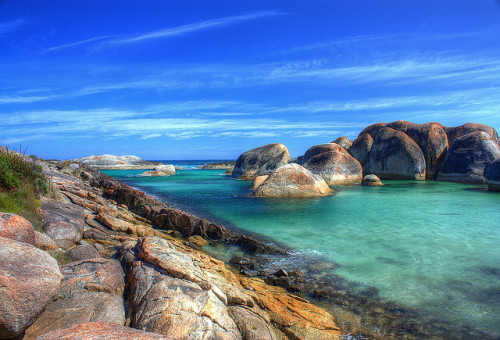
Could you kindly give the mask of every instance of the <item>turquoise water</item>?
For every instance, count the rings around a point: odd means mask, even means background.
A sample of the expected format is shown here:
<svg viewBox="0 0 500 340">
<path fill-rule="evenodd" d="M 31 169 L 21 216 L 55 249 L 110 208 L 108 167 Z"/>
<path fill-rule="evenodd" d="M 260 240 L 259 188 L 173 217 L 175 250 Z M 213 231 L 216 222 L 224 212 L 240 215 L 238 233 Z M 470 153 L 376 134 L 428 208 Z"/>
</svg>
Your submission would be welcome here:
<svg viewBox="0 0 500 340">
<path fill-rule="evenodd" d="M 417 309 L 429 317 L 481 330 L 495 337 L 500 337 L 500 193 L 487 192 L 484 187 L 441 182 L 387 181 L 385 187 L 339 187 L 333 196 L 315 199 L 266 199 L 249 197 L 251 182 L 237 180 L 222 175 L 224 170 L 183 170 L 170 177 L 139 177 L 140 171 L 107 171 L 111 176 L 151 193 L 175 206 L 214 220 L 257 233 L 306 253 L 325 258 L 340 265 L 334 272 L 350 281 L 377 288 L 381 299 Z"/>
</svg>

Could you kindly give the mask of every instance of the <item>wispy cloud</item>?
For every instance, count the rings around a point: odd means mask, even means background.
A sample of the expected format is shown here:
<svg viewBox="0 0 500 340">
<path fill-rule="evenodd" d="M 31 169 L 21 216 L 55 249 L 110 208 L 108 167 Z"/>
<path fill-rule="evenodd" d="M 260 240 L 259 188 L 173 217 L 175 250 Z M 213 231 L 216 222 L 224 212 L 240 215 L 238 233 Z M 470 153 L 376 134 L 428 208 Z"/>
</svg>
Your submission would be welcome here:
<svg viewBox="0 0 500 340">
<path fill-rule="evenodd" d="M 240 15 L 219 18 L 173 27 L 161 29 L 143 33 L 131 35 L 107 35 L 90 38 L 66 44 L 56 46 L 45 49 L 42 52 L 46 53 L 79 46 L 91 44 L 96 44 L 100 47 L 107 47 L 119 45 L 125 45 L 139 43 L 159 39 L 171 38 L 200 31 L 204 31 L 220 27 L 233 25 L 248 21 L 251 21 L 275 16 L 284 15 L 284 13 L 276 11 L 259 11 Z"/>
<path fill-rule="evenodd" d="M 3 36 L 7 35 L 27 25 L 28 23 L 27 19 L 22 18 L 21 18 L 11 21 L 0 22 L 0 37 Z"/>
</svg>

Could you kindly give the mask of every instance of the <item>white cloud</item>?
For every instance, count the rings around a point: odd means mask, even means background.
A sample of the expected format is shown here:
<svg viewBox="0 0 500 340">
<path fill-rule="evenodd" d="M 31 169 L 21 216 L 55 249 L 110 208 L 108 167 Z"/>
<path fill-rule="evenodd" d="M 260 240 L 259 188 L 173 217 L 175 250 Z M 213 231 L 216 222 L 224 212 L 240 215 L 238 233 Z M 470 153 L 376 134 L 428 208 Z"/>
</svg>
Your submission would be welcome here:
<svg viewBox="0 0 500 340">
<path fill-rule="evenodd" d="M 0 37 L 5 36 L 27 25 L 28 21 L 22 18 L 20 18 L 15 20 L 9 21 L 0 22 Z"/>
</svg>

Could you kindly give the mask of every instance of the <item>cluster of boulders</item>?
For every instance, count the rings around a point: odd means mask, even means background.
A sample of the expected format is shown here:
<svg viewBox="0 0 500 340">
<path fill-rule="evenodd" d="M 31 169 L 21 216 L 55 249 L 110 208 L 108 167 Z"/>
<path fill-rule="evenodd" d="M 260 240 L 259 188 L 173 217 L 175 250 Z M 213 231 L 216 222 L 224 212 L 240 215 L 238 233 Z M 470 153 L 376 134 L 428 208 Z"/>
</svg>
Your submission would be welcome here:
<svg viewBox="0 0 500 340">
<path fill-rule="evenodd" d="M 162 165 L 156 166 L 153 170 L 147 171 L 141 174 L 141 176 L 163 177 L 164 177 L 177 174 L 176 173 L 176 169 L 173 165 L 169 164 L 165 165 Z"/>
<path fill-rule="evenodd" d="M 0 213 L 0 339 L 59 339 L 63 338 L 136 339 L 341 339 L 341 333 L 332 316 L 324 310 L 277 287 L 270 287 L 262 279 L 246 277 L 235 273 L 222 262 L 202 253 L 199 249 L 214 238 L 233 242 L 255 252 L 272 249 L 247 236 L 239 236 L 207 221 L 167 207 L 156 200 L 105 175 L 84 167 L 69 167 L 64 171 L 44 167 L 47 175 L 60 194 L 59 199 L 42 199 L 43 232 L 35 231 L 31 223 L 17 215 Z M 109 198 L 121 199 L 121 204 Z"/>
<path fill-rule="evenodd" d="M 118 169 L 126 170 L 131 169 L 150 169 L 162 163 L 147 161 L 139 157 L 131 155 L 119 156 L 107 154 L 103 155 L 94 155 L 74 160 L 74 162 L 78 163 L 82 163 L 91 168 L 102 170 L 106 170 L 107 169 L 111 170 Z"/>
<path fill-rule="evenodd" d="M 313 146 L 295 160 L 291 160 L 288 150 L 283 144 L 270 144 L 243 153 L 237 161 L 231 176 L 254 181 L 252 188 L 255 196 L 287 197 L 294 196 L 319 196 L 326 195 L 331 191 L 323 190 L 320 183 L 313 188 L 302 186 L 298 179 L 307 177 L 308 171 L 323 180 L 329 186 L 357 184 L 372 186 L 382 185 L 380 179 L 437 180 L 465 183 L 488 183 L 491 190 L 498 190 L 500 178 L 499 166 L 497 161 L 500 157 L 500 149 L 497 132 L 494 128 L 481 124 L 469 123 L 456 127 L 447 127 L 438 123 L 417 124 L 404 121 L 398 121 L 390 123 L 379 123 L 371 125 L 364 129 L 352 143 L 347 137 L 341 137 L 332 142 Z M 297 162 L 298 166 L 279 169 L 292 162 Z"/>
</svg>

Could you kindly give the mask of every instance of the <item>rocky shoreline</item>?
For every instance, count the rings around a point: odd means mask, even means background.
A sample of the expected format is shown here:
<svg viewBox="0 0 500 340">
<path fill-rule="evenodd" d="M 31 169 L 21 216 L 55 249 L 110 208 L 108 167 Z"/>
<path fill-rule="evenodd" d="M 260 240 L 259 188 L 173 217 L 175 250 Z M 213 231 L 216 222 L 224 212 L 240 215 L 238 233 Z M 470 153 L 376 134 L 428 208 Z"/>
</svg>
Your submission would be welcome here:
<svg viewBox="0 0 500 340">
<path fill-rule="evenodd" d="M 99 336 L 103 337 L 173 339 L 201 338 L 226 339 L 340 339 L 342 334 L 331 314 L 302 298 L 291 294 L 282 288 L 270 286 L 260 279 L 242 275 L 222 262 L 199 251 L 195 241 L 200 239 L 237 244 L 252 253 L 284 254 L 283 250 L 169 207 L 149 196 L 81 164 L 74 163 L 59 170 L 42 163 L 45 173 L 60 194 L 59 200 L 44 199 L 41 207 L 44 233 L 35 232 L 29 222 L 12 214 L 4 214 L 0 235 L 0 280 L 2 284 L 0 290 L 0 337 L 6 339 L 58 339 L 63 332 L 67 336 Z M 71 262 L 57 264 L 48 253 Z"/>
</svg>

